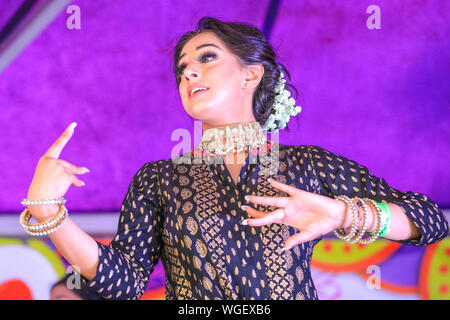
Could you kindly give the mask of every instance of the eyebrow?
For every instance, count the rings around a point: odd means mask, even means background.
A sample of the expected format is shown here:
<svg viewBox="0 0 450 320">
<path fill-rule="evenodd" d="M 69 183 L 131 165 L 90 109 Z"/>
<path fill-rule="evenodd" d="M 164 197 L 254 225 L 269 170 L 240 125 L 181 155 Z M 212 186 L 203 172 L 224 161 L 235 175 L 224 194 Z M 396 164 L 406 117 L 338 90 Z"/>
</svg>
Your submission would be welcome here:
<svg viewBox="0 0 450 320">
<path fill-rule="evenodd" d="M 209 43 L 201 45 L 196 48 L 197 51 L 202 48 L 204 47 L 211 46 L 215 47 L 222 51 L 222 49 L 216 45 L 211 43 Z M 185 53 L 181 55 L 178 60 L 180 61 L 186 54 L 187 53 Z"/>
</svg>

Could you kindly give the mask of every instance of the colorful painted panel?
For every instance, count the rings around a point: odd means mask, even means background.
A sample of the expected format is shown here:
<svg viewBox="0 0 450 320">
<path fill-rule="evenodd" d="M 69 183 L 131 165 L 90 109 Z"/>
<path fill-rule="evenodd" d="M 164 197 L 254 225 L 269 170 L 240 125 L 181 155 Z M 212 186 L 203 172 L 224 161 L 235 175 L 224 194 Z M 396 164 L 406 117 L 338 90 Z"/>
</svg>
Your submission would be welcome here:
<svg viewBox="0 0 450 320">
<path fill-rule="evenodd" d="M 380 240 L 368 246 L 352 245 L 336 239 L 324 239 L 316 245 L 312 261 L 312 274 L 319 297 L 323 300 L 360 299 L 391 299 L 395 300 L 414 299 L 450 300 L 450 236 L 440 242 L 426 247 L 416 247 L 403 245 L 385 240 Z M 69 270 L 69 264 L 55 249 L 49 240 L 10 238 L 0 238 L 0 300 L 11 299 L 28 300 L 33 299 L 48 300 L 51 286 Z M 163 300 L 165 296 L 164 284 L 166 279 L 161 260 L 155 267 L 146 291 L 140 300 Z M 99 242 L 108 244 L 112 238 L 95 238 Z"/>
</svg>

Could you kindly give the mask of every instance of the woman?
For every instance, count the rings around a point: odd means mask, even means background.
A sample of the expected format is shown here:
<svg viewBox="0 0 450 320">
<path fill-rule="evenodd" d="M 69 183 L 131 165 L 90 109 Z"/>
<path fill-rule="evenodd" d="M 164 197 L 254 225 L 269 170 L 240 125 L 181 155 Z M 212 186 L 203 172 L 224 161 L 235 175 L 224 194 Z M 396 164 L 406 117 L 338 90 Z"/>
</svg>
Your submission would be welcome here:
<svg viewBox="0 0 450 320">
<path fill-rule="evenodd" d="M 201 144 L 178 158 L 147 162 L 134 176 L 122 205 L 117 234 L 109 246 L 98 243 L 74 224 L 63 210 L 63 203 L 29 206 L 29 213 L 41 224 L 51 219 L 50 226 L 62 226 L 55 231 L 47 225 L 45 230 L 59 250 L 70 263 L 79 267 L 86 283 L 86 298 L 137 299 L 143 294 L 154 266 L 161 257 L 166 273 L 166 299 L 318 299 L 311 277 L 310 262 L 314 246 L 326 234 L 333 231 L 340 237 L 349 241 L 373 241 L 378 236 L 405 244 L 424 246 L 441 240 L 448 234 L 448 225 L 437 205 L 425 195 L 411 192 L 402 193 L 388 185 L 385 180 L 372 175 L 366 167 L 317 146 L 287 146 L 265 139 L 265 130 L 275 132 L 285 126 L 289 116 L 299 112 L 299 108 L 292 108 L 292 99 L 287 99 L 282 72 L 288 73 L 285 67 L 275 61 L 275 54 L 259 30 L 249 25 L 222 22 L 206 16 L 200 20 L 195 32 L 185 34 L 178 43 L 175 52 L 175 73 L 181 99 L 186 112 L 193 117 L 201 120 L 204 131 Z M 73 134 L 76 123 L 71 125 L 40 160 L 28 193 L 29 200 L 57 199 L 63 196 L 71 184 L 81 187 L 85 184 L 76 177 L 89 171 L 59 159 L 60 153 Z"/>
</svg>

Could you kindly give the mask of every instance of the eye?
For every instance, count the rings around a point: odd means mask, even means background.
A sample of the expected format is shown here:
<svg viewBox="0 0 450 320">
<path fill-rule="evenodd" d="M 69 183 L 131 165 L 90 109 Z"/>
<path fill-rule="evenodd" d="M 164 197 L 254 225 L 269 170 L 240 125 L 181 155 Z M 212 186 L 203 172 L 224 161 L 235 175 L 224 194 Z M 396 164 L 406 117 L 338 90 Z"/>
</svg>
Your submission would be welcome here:
<svg viewBox="0 0 450 320">
<path fill-rule="evenodd" d="M 216 58 L 218 56 L 213 52 L 205 52 L 199 57 L 199 61 L 202 62 L 206 60 L 206 62 L 208 62 L 212 60 Z M 186 66 L 186 64 L 181 64 L 177 69 L 177 75 L 180 76 Z M 211 60 L 210 59 L 211 57 Z"/>
<path fill-rule="evenodd" d="M 215 53 L 211 52 L 207 52 L 203 54 L 200 57 L 200 61 L 201 61 L 208 58 L 213 58 L 213 59 L 217 57 L 217 55 Z"/>
</svg>

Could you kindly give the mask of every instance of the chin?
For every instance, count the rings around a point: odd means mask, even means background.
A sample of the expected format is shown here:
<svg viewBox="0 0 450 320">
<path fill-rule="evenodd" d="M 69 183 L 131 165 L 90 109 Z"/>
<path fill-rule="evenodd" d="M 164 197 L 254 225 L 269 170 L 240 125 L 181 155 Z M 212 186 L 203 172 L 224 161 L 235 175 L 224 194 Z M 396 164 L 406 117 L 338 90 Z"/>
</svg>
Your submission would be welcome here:
<svg viewBox="0 0 450 320">
<path fill-rule="evenodd" d="M 212 117 L 217 117 L 217 112 L 214 112 L 214 111 L 213 107 L 199 103 L 188 107 L 186 108 L 185 106 L 185 110 L 190 116 L 199 120 L 206 120 Z"/>
</svg>

